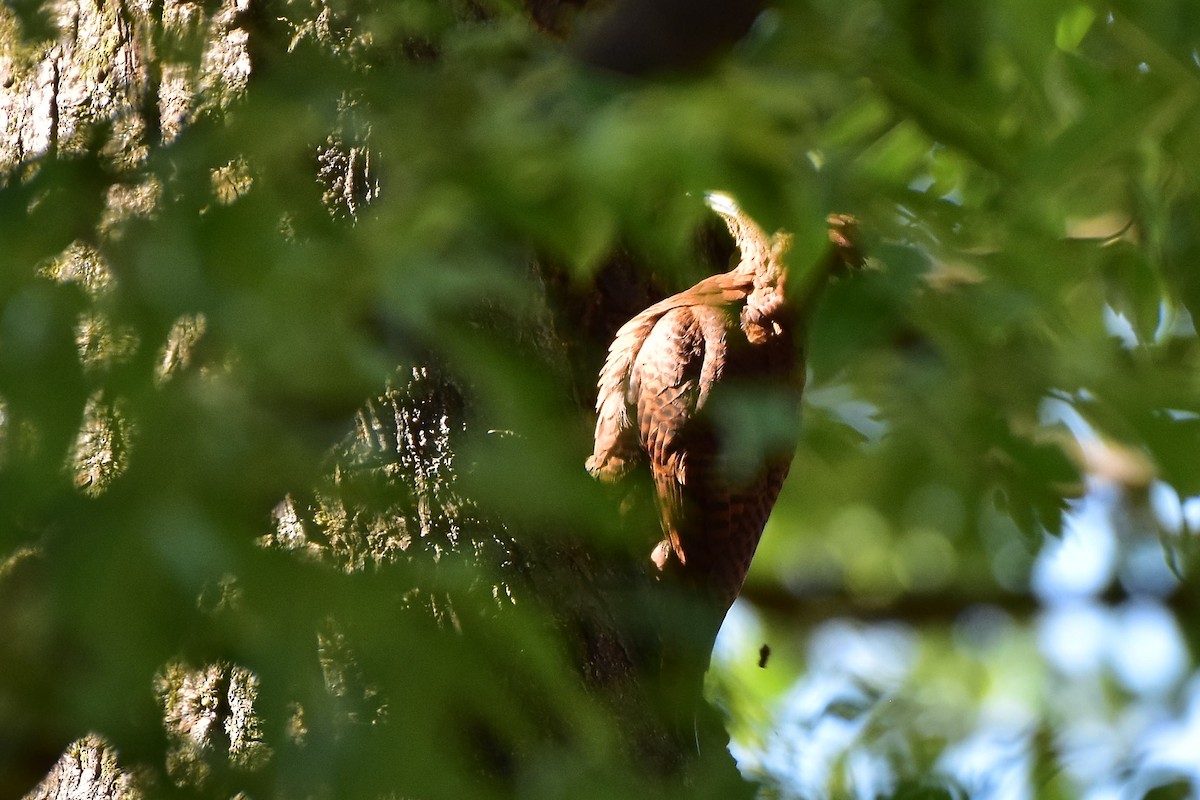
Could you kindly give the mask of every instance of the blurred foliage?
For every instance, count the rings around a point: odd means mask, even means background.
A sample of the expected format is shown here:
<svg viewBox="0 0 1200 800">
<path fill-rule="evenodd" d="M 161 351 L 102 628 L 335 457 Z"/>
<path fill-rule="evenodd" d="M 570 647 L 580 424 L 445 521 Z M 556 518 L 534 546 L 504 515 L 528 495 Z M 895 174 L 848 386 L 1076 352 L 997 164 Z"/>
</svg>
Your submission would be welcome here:
<svg viewBox="0 0 1200 800">
<path fill-rule="evenodd" d="M 734 50 L 701 72 L 634 79 L 588 71 L 512 3 L 445 0 L 104 4 L 103 48 L 74 61 L 90 2 L 0 7 L 0 133 L 0 643 L 0 795 L 26 792 L 70 742 L 94 732 L 111 740 L 157 795 L 509 797 L 697 796 L 705 786 L 645 786 L 621 749 L 623 721 L 577 676 L 561 610 L 538 603 L 539 593 L 589 606 L 601 589 L 529 571 L 567 540 L 593 540 L 600 551 L 641 550 L 612 524 L 612 500 L 587 480 L 590 387 L 605 344 L 561 298 L 589 292 L 617 253 L 630 253 L 657 285 L 681 288 L 701 274 L 693 247 L 705 189 L 724 188 L 766 225 L 795 232 L 798 270 L 821 258 L 826 212 L 851 212 L 861 220 L 873 269 L 832 286 L 811 326 L 805 426 L 795 464 L 710 674 L 715 701 L 729 713 L 735 754 L 766 797 L 1172 797 L 1200 791 L 1195 562 L 1200 404 L 1200 181 L 1200 26 L 1190 2 L 810 0 L 770 6 Z M 205 686 L 255 715 L 214 734 L 170 715 Z M 770 398 L 723 411 L 733 429 L 770 437 Z M 62 98 L 48 134 L 25 123 L 55 86 Z"/>
</svg>

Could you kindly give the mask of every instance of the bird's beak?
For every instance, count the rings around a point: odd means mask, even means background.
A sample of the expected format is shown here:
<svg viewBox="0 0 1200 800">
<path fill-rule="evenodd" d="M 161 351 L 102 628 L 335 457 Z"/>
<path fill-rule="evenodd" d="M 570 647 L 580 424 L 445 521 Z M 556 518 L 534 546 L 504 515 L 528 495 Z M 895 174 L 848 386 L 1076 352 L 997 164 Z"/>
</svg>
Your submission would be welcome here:
<svg viewBox="0 0 1200 800">
<path fill-rule="evenodd" d="M 729 217 L 736 217 L 740 211 L 739 207 L 732 197 L 727 194 L 720 192 L 706 192 L 705 199 L 708 206 L 717 213 Z"/>
</svg>

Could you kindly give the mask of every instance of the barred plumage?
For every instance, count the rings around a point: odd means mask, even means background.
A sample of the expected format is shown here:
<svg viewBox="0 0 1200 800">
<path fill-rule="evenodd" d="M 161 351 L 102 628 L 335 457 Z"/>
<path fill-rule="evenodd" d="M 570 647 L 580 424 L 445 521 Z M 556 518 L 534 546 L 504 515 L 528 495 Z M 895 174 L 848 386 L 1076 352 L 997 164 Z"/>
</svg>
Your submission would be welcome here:
<svg viewBox="0 0 1200 800">
<path fill-rule="evenodd" d="M 786 233 L 768 236 L 725 195 L 711 194 L 708 204 L 724 218 L 741 254 L 735 269 L 712 277 L 639 313 L 617 332 L 600 375 L 594 453 L 586 464 L 590 472 L 604 481 L 618 480 L 642 457 L 647 457 L 657 491 L 664 537 L 651 556 L 661 570 L 675 572 L 719 606 L 721 616 L 739 593 L 759 539 L 791 464 L 804 372 L 802 348 L 797 345 L 798 310 L 785 291 L 787 271 L 783 260 L 792 240 Z M 722 428 L 712 414 L 725 387 L 781 393 L 788 398 L 793 425 L 750 466 L 732 464 Z"/>
</svg>

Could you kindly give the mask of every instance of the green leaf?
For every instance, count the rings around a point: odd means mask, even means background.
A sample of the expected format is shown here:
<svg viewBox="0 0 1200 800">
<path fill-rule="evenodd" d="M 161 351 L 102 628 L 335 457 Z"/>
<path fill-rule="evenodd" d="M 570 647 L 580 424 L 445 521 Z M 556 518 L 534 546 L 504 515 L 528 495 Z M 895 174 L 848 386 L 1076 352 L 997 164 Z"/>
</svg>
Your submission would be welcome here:
<svg viewBox="0 0 1200 800">
<path fill-rule="evenodd" d="M 1097 13 L 1090 5 L 1080 3 L 1060 15 L 1055 32 L 1055 44 L 1060 50 L 1071 51 L 1076 50 L 1090 29 Z"/>
</svg>

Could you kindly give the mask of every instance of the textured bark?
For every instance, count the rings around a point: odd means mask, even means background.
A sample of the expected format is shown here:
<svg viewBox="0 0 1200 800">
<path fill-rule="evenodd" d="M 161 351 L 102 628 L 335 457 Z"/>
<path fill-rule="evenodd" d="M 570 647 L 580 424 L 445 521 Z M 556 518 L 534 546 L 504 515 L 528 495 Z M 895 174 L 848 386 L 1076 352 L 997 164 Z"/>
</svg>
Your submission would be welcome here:
<svg viewBox="0 0 1200 800">
<path fill-rule="evenodd" d="M 104 739 L 96 735 L 88 735 L 71 744 L 43 781 L 26 796 L 24 800 L 141 800 L 146 796 L 131 773 L 119 764 L 118 755 Z"/>
<path fill-rule="evenodd" d="M 161 9 L 164 32 L 182 37 L 199 31 L 207 45 L 198 72 L 179 62 L 147 61 L 147 54 L 152 54 L 150 2 L 99 2 L 95 0 L 58 0 L 47 5 L 56 36 L 40 45 L 35 54 L 11 50 L 0 55 L 0 175 L 25 161 L 49 152 L 83 153 L 94 147 L 93 136 L 104 126 L 111 127 L 104 150 L 115 165 L 129 167 L 146 157 L 146 143 L 173 139 L 188 119 L 207 108 L 221 108 L 245 88 L 250 69 L 246 32 L 238 27 L 238 15 L 248 9 L 248 0 L 227 0 L 209 17 L 197 4 L 183 0 L 166 0 Z M 14 38 L 19 25 L 12 11 L 0 11 L 0 25 Z"/>
<path fill-rule="evenodd" d="M 245 0 L 228 0 L 209 16 L 197 3 L 169 0 L 161 4 L 162 24 L 168 34 L 185 35 L 199 30 L 207 46 L 199 68 L 153 60 L 151 3 L 60 0 L 46 4 L 49 38 L 32 48 L 15 46 L 21 23 L 9 6 L 0 11 L 0 186 L 21 175 L 21 167 L 38 159 L 99 152 L 115 173 L 134 168 L 145 159 L 149 145 L 175 137 L 190 118 L 208 108 L 221 107 L 244 88 L 249 72 L 245 32 L 237 29 L 237 15 L 247 7 Z M 214 751 L 229 763 L 250 769 L 269 752 L 261 742 L 254 708 L 255 676 L 243 667 L 216 664 L 196 670 L 165 665 L 158 689 L 169 739 L 168 772 L 200 785 Z M 133 800 L 145 796 L 135 769 L 119 761 L 117 753 L 102 735 L 90 734 L 70 744 L 45 778 L 26 797 L 38 800 Z M 74 450 L 72 467 L 77 485 L 86 493 L 99 494 L 123 470 L 127 424 L 115 403 L 98 393 L 89 399 Z M 114 278 L 95 247 L 76 241 L 46 271 L 54 280 L 77 283 L 94 298 L 108 291 Z M 102 317 L 86 317 L 79 328 L 80 359 L 85 369 L 99 369 L 121 359 L 130 346 L 126 332 L 112 329 Z M 103 227 L 118 218 L 151 214 L 159 200 L 155 186 L 118 185 L 110 192 Z M 202 320 L 181 320 L 163 357 L 162 376 L 185 365 Z M 38 747 L 36 743 L 17 742 L 19 748 Z"/>
<path fill-rule="evenodd" d="M 41 45 L 36 55 L 0 54 L 0 69 L 4 88 L 0 96 L 0 121 L 4 122 L 0 138 L 0 171 L 52 150 L 75 154 L 88 149 L 92 127 L 99 122 L 121 123 L 124 128 L 113 140 L 117 151 L 128 157 L 137 147 L 139 136 L 137 111 L 146 83 L 141 44 L 137 39 L 137 11 L 121 3 L 96 4 L 88 0 L 63 0 L 48 6 L 58 37 Z M 17 23 L 10 10 L 0 13 L 10 27 L 10 36 Z"/>
</svg>

